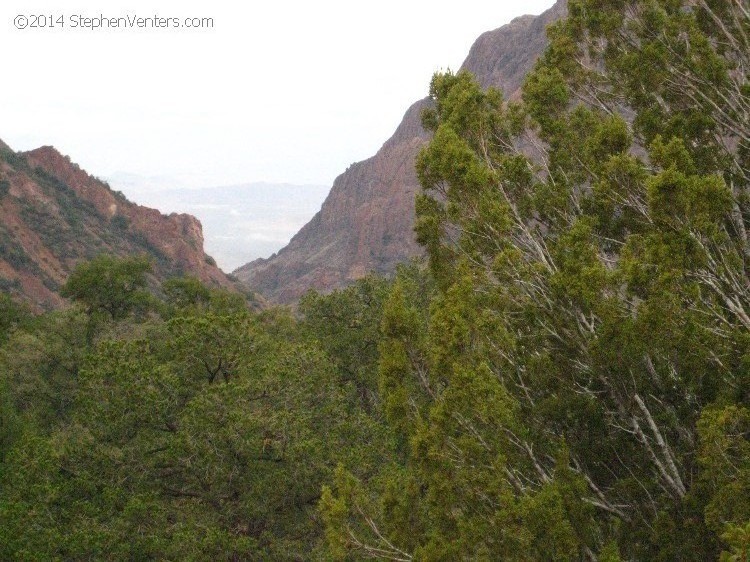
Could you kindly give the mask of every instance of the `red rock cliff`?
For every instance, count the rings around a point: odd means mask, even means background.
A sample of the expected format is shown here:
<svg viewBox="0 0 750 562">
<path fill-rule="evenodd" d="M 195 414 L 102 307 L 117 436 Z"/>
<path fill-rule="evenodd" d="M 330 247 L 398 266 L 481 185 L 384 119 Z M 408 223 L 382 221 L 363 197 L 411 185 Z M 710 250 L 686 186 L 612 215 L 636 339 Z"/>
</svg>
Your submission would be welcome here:
<svg viewBox="0 0 750 562">
<path fill-rule="evenodd" d="M 0 141 L 0 289 L 20 296 L 39 309 L 59 306 L 62 302 L 56 291 L 78 262 L 105 253 L 121 256 L 146 253 L 153 258 L 155 279 L 162 280 L 172 275 L 185 274 L 194 276 L 211 286 L 233 287 L 233 283 L 204 252 L 202 226 L 195 217 L 184 214 L 162 215 L 159 211 L 134 204 L 99 180 L 91 176 L 52 147 L 47 146 L 25 153 L 16 153 Z"/>
<path fill-rule="evenodd" d="M 372 271 L 384 274 L 393 272 L 396 265 L 422 253 L 413 233 L 415 196 L 420 189 L 414 168 L 415 157 L 428 138 L 420 123 L 421 110 L 430 102 L 424 99 L 411 106 L 394 134 L 372 158 L 353 165 L 337 178 L 319 213 L 297 233 L 287 246 L 269 259 L 259 259 L 236 270 L 235 275 L 273 302 L 290 303 L 295 301 L 310 288 L 325 292 L 342 287 Z M 565 15 L 566 0 L 559 0 L 555 6 L 540 16 L 523 16 L 500 28 L 483 34 L 474 44 L 462 68 L 474 73 L 482 85 L 499 87 L 510 97 L 516 96 L 524 78 L 546 46 L 545 26 Z"/>
</svg>

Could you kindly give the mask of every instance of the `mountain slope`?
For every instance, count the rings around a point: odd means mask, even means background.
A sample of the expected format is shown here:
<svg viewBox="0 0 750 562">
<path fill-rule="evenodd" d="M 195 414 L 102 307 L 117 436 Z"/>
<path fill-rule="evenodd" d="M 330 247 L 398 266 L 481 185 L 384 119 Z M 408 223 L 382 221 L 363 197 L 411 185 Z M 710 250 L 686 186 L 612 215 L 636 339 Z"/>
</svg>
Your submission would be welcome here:
<svg viewBox="0 0 750 562">
<path fill-rule="evenodd" d="M 275 303 L 292 303 L 310 288 L 325 292 L 342 287 L 372 271 L 384 274 L 392 273 L 397 264 L 422 254 L 413 234 L 415 194 L 420 190 L 414 167 L 415 157 L 428 138 L 420 123 L 421 110 L 430 102 L 424 98 L 411 106 L 394 134 L 373 157 L 353 165 L 337 178 L 320 212 L 294 236 L 288 245 L 271 258 L 256 260 L 236 270 L 235 275 Z M 482 85 L 499 87 L 510 97 L 517 96 L 524 77 L 546 46 L 545 26 L 565 15 L 566 0 L 559 0 L 551 9 L 539 16 L 523 16 L 500 28 L 479 36 L 462 67 L 474 73 Z"/>
<path fill-rule="evenodd" d="M 159 211 L 134 204 L 99 180 L 92 177 L 52 147 L 44 147 L 25 153 L 16 153 L 0 140 L 0 288 L 29 302 L 36 309 L 47 309 L 59 306 L 63 301 L 56 292 L 77 263 L 103 253 L 121 256 L 146 253 L 153 259 L 155 279 L 160 280 L 172 275 L 189 274 L 212 286 L 232 287 L 233 283 L 203 251 L 203 236 L 200 222 L 192 216 L 184 214 L 162 215 Z"/>
</svg>

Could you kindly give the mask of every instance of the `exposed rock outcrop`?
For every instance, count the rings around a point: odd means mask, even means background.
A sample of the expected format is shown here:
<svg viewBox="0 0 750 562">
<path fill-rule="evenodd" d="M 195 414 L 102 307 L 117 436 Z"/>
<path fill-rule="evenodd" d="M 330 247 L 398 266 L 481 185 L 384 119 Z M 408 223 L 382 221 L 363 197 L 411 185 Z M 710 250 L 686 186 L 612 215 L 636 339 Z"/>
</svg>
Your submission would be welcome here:
<svg viewBox="0 0 750 562">
<path fill-rule="evenodd" d="M 319 213 L 295 235 L 288 245 L 271 258 L 256 260 L 236 270 L 235 275 L 273 302 L 292 303 L 311 288 L 324 292 L 340 288 L 372 271 L 384 274 L 393 272 L 396 265 L 422 253 L 413 233 L 415 196 L 420 189 L 414 168 L 415 158 L 428 138 L 420 123 L 421 110 L 430 102 L 424 98 L 410 107 L 394 134 L 372 158 L 353 165 L 337 178 Z M 566 10 L 566 0 L 559 0 L 551 9 L 539 16 L 523 16 L 500 28 L 483 34 L 474 44 L 462 68 L 474 73 L 482 85 L 502 88 L 508 98 L 516 97 L 524 78 L 546 46 L 545 30 L 548 24 L 562 17 Z"/>
<path fill-rule="evenodd" d="M 99 180 L 91 176 L 52 147 L 47 146 L 24 153 L 16 153 L 0 141 L 0 288 L 28 301 L 36 310 L 58 307 L 63 301 L 56 292 L 78 262 L 103 253 L 121 256 L 147 253 L 154 261 L 154 280 L 162 280 L 173 275 L 185 274 L 195 276 L 210 286 L 233 287 L 233 283 L 204 252 L 202 226 L 195 217 L 184 214 L 162 215 L 159 211 L 134 204 Z"/>
</svg>

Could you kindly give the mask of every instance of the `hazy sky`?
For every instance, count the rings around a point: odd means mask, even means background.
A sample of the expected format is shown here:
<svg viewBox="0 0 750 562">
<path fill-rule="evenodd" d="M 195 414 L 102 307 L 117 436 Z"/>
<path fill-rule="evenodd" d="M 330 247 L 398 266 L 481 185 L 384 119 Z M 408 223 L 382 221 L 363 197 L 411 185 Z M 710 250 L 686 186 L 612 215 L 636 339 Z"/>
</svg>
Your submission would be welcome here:
<svg viewBox="0 0 750 562">
<path fill-rule="evenodd" d="M 426 94 L 433 71 L 460 66 L 476 36 L 525 13 L 541 13 L 554 0 L 463 0 L 454 2 L 389 0 L 366 2 L 325 0 L 250 2 L 215 0 L 80 2 L 4 0 L 0 4 L 0 47 L 3 79 L 0 88 L 0 138 L 19 151 L 50 143 L 95 175 L 105 177 L 118 172 L 175 177 L 187 186 L 206 186 L 258 181 L 328 184 L 351 163 L 371 156 L 391 134 L 409 105 Z M 84 18 L 102 16 L 116 18 L 213 18 L 213 29 L 128 29 L 92 30 L 80 27 Z M 18 30 L 13 25 L 20 14 L 30 26 L 36 15 L 52 16 L 57 27 Z"/>
</svg>

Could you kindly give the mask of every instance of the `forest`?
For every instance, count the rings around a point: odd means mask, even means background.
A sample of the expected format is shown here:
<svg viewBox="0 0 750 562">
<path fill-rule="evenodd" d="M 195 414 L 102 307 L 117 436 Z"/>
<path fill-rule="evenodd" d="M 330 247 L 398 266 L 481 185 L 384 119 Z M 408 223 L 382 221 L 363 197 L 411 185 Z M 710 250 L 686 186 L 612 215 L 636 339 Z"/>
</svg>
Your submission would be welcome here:
<svg viewBox="0 0 750 562">
<path fill-rule="evenodd" d="M 522 99 L 510 101 L 464 72 L 435 74 L 422 124 L 433 136 L 418 158 L 417 235 L 426 259 L 403 265 L 392 278 L 369 276 L 327 296 L 310 291 L 294 309 L 249 306 L 244 297 L 181 277 L 150 284 L 148 259 L 100 257 L 79 265 L 61 290 L 71 306 L 39 315 L 0 295 L 0 560 L 123 560 L 666 561 L 750 561 L 750 4 L 745 0 L 570 0 L 568 17 L 548 29 L 550 45 L 524 84 Z"/>
</svg>

